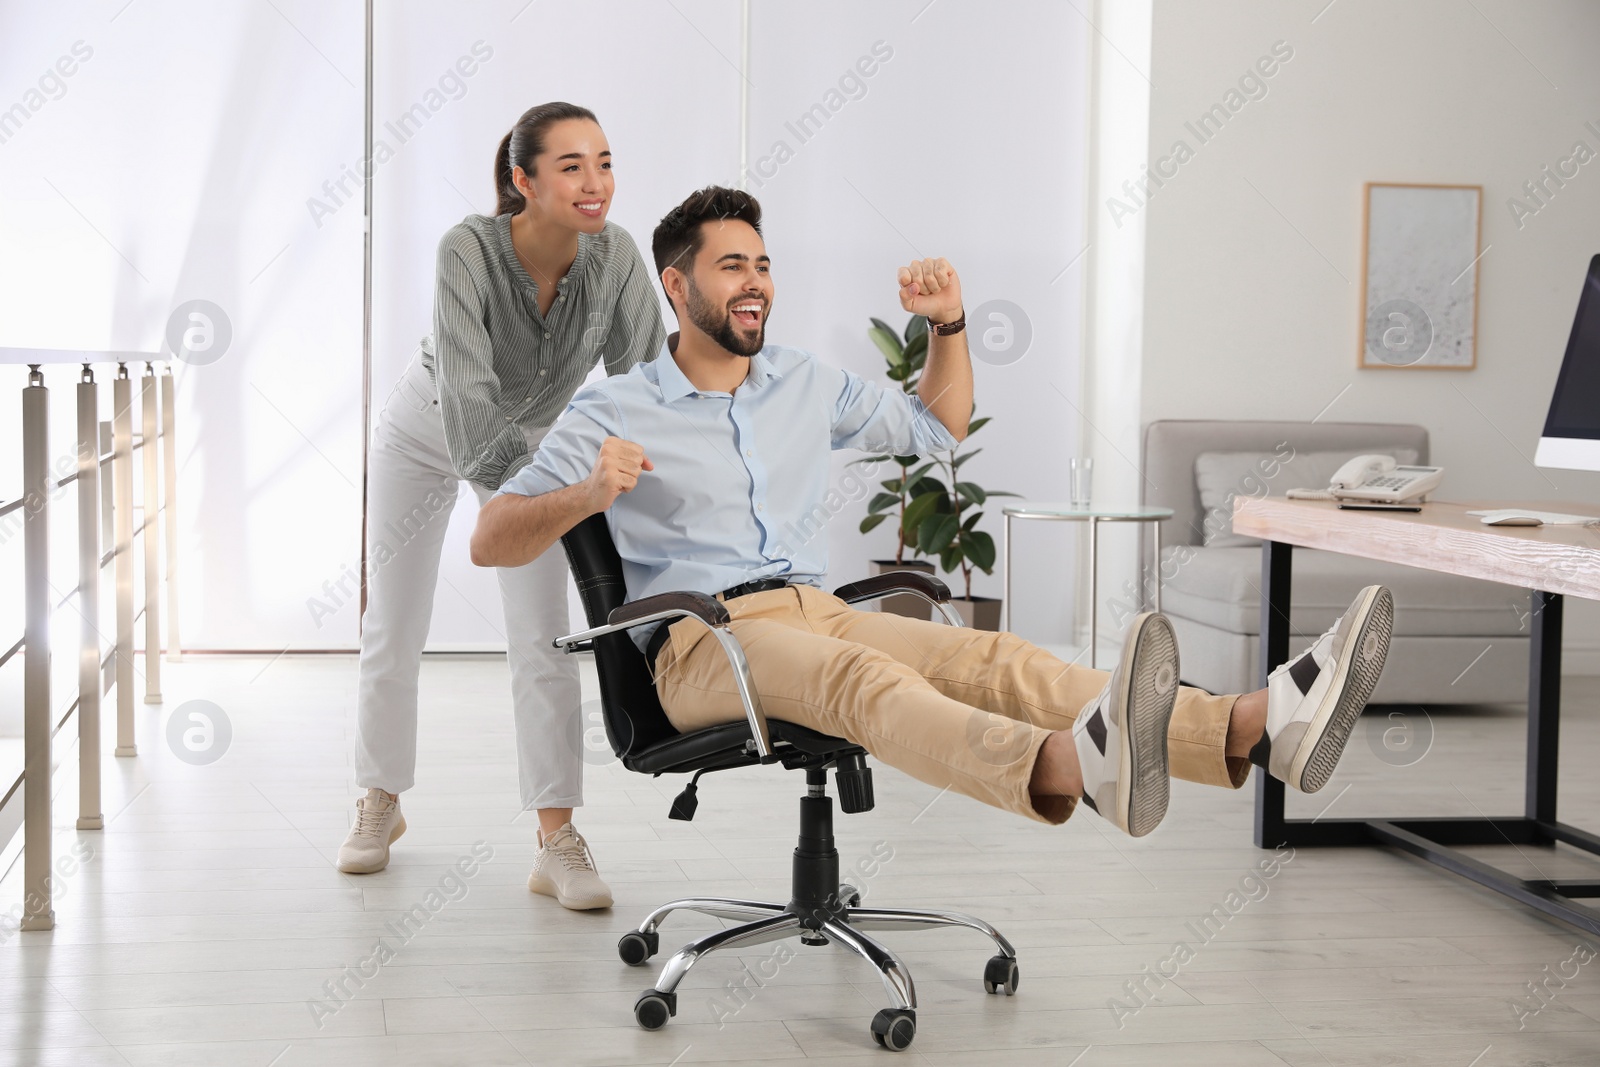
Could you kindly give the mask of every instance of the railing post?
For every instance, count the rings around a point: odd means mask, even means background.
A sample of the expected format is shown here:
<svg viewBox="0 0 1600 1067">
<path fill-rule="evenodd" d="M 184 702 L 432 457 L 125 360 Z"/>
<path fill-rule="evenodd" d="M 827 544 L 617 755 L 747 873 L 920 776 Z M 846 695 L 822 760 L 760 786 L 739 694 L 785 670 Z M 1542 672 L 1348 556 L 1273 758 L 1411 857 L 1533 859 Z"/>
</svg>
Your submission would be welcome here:
<svg viewBox="0 0 1600 1067">
<path fill-rule="evenodd" d="M 24 911 L 20 928 L 24 930 L 48 930 L 54 926 L 50 879 L 52 865 L 51 772 L 52 717 L 49 634 L 51 612 L 48 551 L 49 545 L 48 396 L 38 364 L 30 364 L 28 384 L 23 393 L 23 490 L 25 590 L 24 723 Z"/>
<path fill-rule="evenodd" d="M 78 830 L 102 829 L 100 743 L 101 676 L 100 672 L 101 646 L 99 626 L 100 548 L 100 509 L 98 388 L 90 365 L 85 362 L 77 389 L 78 477 L 77 485 L 79 572 L 77 603 L 81 618 L 78 693 L 79 782 L 80 788 Z"/>
<path fill-rule="evenodd" d="M 114 522 L 114 471 L 105 471 L 100 478 L 101 510 L 100 542 L 102 554 L 107 546 L 114 546 L 116 542 Z M 108 419 L 99 422 L 99 452 L 102 457 L 114 455 L 115 441 L 112 420 Z M 116 669 L 114 638 L 110 648 L 112 655 L 101 659 L 102 680 L 100 692 L 102 696 L 111 689 Z M 97 592 L 103 589 L 103 565 L 102 576 L 97 586 Z"/>
<path fill-rule="evenodd" d="M 157 387 L 153 362 L 147 362 L 141 381 L 142 524 L 145 664 L 145 704 L 162 703 L 160 676 L 161 636 L 160 625 L 160 513 L 159 497 L 160 459 L 158 438 Z"/>
<path fill-rule="evenodd" d="M 114 567 L 116 594 L 116 645 L 115 668 L 118 722 L 116 756 L 136 756 L 133 692 L 134 658 L 133 652 L 132 499 L 131 410 L 132 390 L 126 364 L 120 363 L 113 384 L 113 451 L 112 472 L 115 528 Z"/>
<path fill-rule="evenodd" d="M 170 361 L 160 378 L 161 392 L 162 439 L 164 466 L 162 504 L 164 509 L 166 542 L 166 596 L 167 642 L 166 658 L 168 662 L 181 662 L 178 604 L 179 590 L 178 581 L 177 472 L 175 438 L 175 383 Z"/>
</svg>

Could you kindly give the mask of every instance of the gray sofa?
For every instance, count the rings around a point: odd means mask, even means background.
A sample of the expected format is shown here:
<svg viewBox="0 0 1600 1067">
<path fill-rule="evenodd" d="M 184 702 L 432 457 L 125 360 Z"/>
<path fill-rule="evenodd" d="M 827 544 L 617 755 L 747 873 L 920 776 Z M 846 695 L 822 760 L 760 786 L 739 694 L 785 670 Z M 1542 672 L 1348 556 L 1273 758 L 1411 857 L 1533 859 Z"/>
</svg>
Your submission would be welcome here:
<svg viewBox="0 0 1600 1067">
<path fill-rule="evenodd" d="M 1142 441 L 1143 503 L 1173 507 L 1174 517 L 1162 524 L 1162 607 L 1178 634 L 1183 681 L 1213 692 L 1244 692 L 1259 686 L 1260 543 L 1231 533 L 1232 496 L 1282 495 L 1290 487 L 1326 487 L 1328 477 L 1343 459 L 1366 452 L 1396 455 L 1400 462 L 1428 463 L 1428 431 L 1408 424 L 1165 420 L 1148 424 Z M 1295 548 L 1293 560 L 1290 657 L 1330 626 L 1363 585 L 1380 582 L 1393 590 L 1396 606 L 1395 634 L 1386 668 L 1372 701 L 1380 703 L 1447 704 L 1526 701 L 1529 597 L 1523 589 L 1319 550 Z"/>
</svg>

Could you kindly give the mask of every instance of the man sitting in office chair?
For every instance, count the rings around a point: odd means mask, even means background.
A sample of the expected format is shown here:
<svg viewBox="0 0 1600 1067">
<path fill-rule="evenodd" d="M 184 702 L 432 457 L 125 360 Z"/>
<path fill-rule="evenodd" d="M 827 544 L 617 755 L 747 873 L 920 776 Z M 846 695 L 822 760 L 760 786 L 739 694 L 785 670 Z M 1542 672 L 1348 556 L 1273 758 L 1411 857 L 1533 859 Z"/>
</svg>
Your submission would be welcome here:
<svg viewBox="0 0 1600 1067">
<path fill-rule="evenodd" d="M 775 293 L 755 199 L 742 191 L 708 186 L 668 213 L 653 234 L 654 263 L 681 326 L 654 361 L 580 389 L 527 465 L 481 510 L 470 547 L 479 566 L 517 566 L 534 559 L 590 514 L 606 512 L 632 600 L 670 590 L 699 590 L 724 600 L 767 715 L 846 739 L 914 777 L 1039 821 L 1063 823 L 1080 798 L 1131 836 L 1151 832 L 1165 813 L 1171 775 L 1237 789 L 1255 761 L 1295 788 L 1311 793 L 1325 785 L 1382 670 L 1394 610 L 1388 589 L 1370 585 L 1309 651 L 1273 672 L 1265 689 L 1243 695 L 1214 695 L 1178 684 L 1178 649 L 1166 617 L 1148 612 L 1134 619 L 1112 672 L 1069 664 L 1017 637 L 853 609 L 821 588 L 827 565 L 823 537 L 786 544 L 828 493 L 830 448 L 905 455 L 950 450 L 964 437 L 974 400 L 959 278 L 946 259 L 923 259 L 898 268 L 902 308 L 929 319 L 929 348 L 916 399 L 824 363 L 808 352 L 764 342 Z M 645 650 L 666 716 L 683 733 L 745 718 L 728 659 L 697 620 L 682 620 L 633 633 Z"/>
</svg>

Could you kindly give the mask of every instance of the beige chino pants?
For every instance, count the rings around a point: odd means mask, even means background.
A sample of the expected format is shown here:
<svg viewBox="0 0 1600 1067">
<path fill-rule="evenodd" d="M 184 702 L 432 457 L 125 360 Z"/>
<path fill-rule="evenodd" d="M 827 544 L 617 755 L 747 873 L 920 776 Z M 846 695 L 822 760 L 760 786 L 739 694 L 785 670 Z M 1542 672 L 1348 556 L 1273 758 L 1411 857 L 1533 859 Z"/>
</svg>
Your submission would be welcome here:
<svg viewBox="0 0 1600 1067">
<path fill-rule="evenodd" d="M 994 806 L 1048 823 L 1063 823 L 1076 806 L 1075 798 L 1031 797 L 1028 788 L 1040 747 L 1051 731 L 1070 730 L 1078 712 L 1103 690 L 1110 673 L 1068 663 L 1010 633 L 981 631 L 855 609 L 831 594 L 811 586 L 798 585 L 739 596 L 727 602 L 731 630 L 742 644 L 765 714 L 854 742 L 878 759 L 930 785 L 949 788 Z M 657 659 L 655 685 L 668 719 L 683 732 L 745 718 L 728 662 L 719 644 L 695 619 L 675 622 Z M 1248 778 L 1249 761 L 1225 756 L 1225 739 L 1234 697 L 1180 686 L 1168 733 L 1172 776 L 1237 789 Z"/>
</svg>

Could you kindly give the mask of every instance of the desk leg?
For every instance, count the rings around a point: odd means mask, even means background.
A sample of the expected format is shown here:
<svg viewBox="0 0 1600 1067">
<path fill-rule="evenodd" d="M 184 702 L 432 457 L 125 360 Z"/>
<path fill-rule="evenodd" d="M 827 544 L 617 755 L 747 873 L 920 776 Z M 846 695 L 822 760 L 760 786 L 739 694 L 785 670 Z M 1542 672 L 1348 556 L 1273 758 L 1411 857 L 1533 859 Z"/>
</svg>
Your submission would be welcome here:
<svg viewBox="0 0 1600 1067">
<path fill-rule="evenodd" d="M 1528 819 L 1551 824 L 1556 820 L 1557 800 L 1560 710 L 1559 705 L 1563 603 L 1563 595 L 1535 590 L 1531 592 L 1531 619 L 1525 813 Z"/>
<path fill-rule="evenodd" d="M 1011 556 L 1011 515 L 1005 513 L 1003 520 L 1002 560 L 1003 580 L 1002 624 L 1000 628 L 1002 632 L 1011 632 L 1011 599 L 1012 595 L 1010 562 Z"/>
<path fill-rule="evenodd" d="M 1261 577 L 1262 599 L 1260 625 L 1260 681 L 1264 687 L 1271 670 L 1288 660 L 1292 556 L 1292 544 L 1263 540 Z M 1257 762 L 1254 843 L 1260 848 L 1274 848 L 1285 841 L 1284 784 L 1269 774 L 1255 751 L 1251 758 Z M 1264 738 L 1257 751 L 1266 751 Z"/>
<path fill-rule="evenodd" d="M 1553 916 L 1593 935 L 1600 935 L 1600 910 L 1579 900 L 1600 897 L 1600 882 L 1590 878 L 1532 879 L 1516 876 L 1459 850 L 1463 847 L 1500 844 L 1552 846 L 1559 842 L 1600 856 L 1600 836 L 1556 820 L 1562 615 L 1563 597 L 1534 590 L 1531 603 L 1526 811 L 1524 817 L 1472 817 L 1284 819 L 1284 785 L 1260 770 L 1257 776 L 1254 842 L 1259 847 L 1385 846 L 1402 850 L 1547 915 Z M 1287 658 L 1289 629 L 1290 546 L 1264 541 L 1262 563 L 1262 676 Z M 1263 765 L 1264 743 L 1251 753 L 1252 761 Z"/>
<path fill-rule="evenodd" d="M 1090 665 L 1091 669 L 1097 669 L 1097 554 L 1098 518 L 1091 516 L 1088 523 L 1089 539 L 1089 569 L 1090 631 L 1089 639 Z"/>
</svg>

